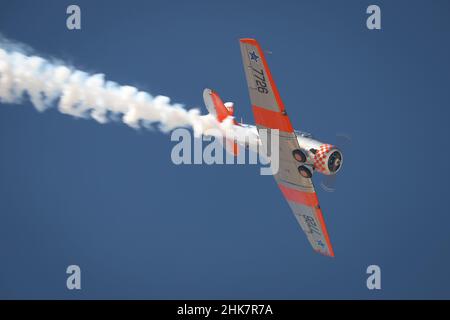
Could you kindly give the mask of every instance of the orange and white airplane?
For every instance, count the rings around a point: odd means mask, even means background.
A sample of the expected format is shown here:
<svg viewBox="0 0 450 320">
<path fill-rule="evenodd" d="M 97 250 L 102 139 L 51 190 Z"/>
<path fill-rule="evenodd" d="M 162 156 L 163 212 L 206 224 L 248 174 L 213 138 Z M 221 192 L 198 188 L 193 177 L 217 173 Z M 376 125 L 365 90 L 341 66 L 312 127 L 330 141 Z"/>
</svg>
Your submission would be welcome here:
<svg viewBox="0 0 450 320">
<path fill-rule="evenodd" d="M 277 183 L 314 250 L 325 255 L 334 257 L 334 253 L 311 177 L 314 171 L 327 175 L 335 175 L 342 167 L 343 157 L 341 151 L 333 145 L 314 140 L 311 135 L 294 130 L 278 91 L 261 48 L 256 40 L 246 38 L 240 40 L 241 51 L 256 127 L 234 121 L 234 126 L 253 130 L 257 136 L 259 130 L 264 129 L 268 131 L 268 135 L 260 135 L 261 140 L 270 135 L 272 129 L 277 129 L 279 137 L 279 171 L 274 176 Z M 230 116 L 234 116 L 234 108 L 232 103 L 223 103 L 217 93 L 209 89 L 205 89 L 203 95 L 206 106 L 209 112 L 221 122 Z M 233 145 L 232 151 L 236 156 L 239 151 L 237 143 Z M 260 141 L 266 145 L 268 141 Z"/>
</svg>

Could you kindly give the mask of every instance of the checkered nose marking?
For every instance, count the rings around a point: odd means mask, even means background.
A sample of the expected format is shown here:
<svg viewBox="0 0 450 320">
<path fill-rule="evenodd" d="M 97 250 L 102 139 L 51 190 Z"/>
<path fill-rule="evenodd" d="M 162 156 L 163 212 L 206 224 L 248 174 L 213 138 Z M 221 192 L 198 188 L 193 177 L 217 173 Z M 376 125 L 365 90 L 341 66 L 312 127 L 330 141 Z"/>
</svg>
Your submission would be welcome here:
<svg viewBox="0 0 450 320">
<path fill-rule="evenodd" d="M 314 165 L 315 169 L 322 172 L 326 172 L 327 170 L 326 163 L 327 155 L 330 150 L 334 148 L 332 145 L 328 144 L 322 144 L 317 151 L 314 158 Z"/>
</svg>

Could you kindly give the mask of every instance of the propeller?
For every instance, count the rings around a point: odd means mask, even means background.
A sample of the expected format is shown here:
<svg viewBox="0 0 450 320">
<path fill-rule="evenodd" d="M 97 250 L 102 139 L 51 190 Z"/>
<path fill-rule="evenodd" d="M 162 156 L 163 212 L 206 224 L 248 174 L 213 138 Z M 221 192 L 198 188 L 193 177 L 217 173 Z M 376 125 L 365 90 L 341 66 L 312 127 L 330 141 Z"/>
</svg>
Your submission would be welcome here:
<svg viewBox="0 0 450 320">
<path fill-rule="evenodd" d="M 324 191 L 329 192 L 334 192 L 336 188 L 336 180 L 337 174 L 333 174 L 335 175 L 331 175 L 323 176 L 322 182 L 321 180 L 320 185 Z M 336 137 L 336 142 L 335 146 L 341 151 L 344 157 L 345 157 L 345 150 L 347 149 L 351 142 L 351 137 L 347 134 L 337 134 Z"/>
</svg>

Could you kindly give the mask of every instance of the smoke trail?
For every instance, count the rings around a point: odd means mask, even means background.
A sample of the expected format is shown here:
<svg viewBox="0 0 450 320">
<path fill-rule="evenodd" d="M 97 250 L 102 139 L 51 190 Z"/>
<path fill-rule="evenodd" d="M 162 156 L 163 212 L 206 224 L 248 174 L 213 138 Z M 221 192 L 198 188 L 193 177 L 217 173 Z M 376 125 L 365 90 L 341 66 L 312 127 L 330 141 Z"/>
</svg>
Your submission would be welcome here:
<svg viewBox="0 0 450 320">
<path fill-rule="evenodd" d="M 168 131 L 177 127 L 192 127 L 196 136 L 203 134 L 209 129 L 214 128 L 228 131 L 231 126 L 231 120 L 220 124 L 212 115 L 201 115 L 198 109 L 185 110 L 181 104 L 173 104 L 167 96 L 153 96 L 132 86 L 122 86 L 114 82 L 105 80 L 104 74 L 91 74 L 57 63 L 51 62 L 41 57 L 27 54 L 13 43 L 0 39 L 0 102 L 7 103 L 20 103 L 27 97 L 38 111 L 43 111 L 51 107 L 57 107 L 60 112 L 77 117 L 90 118 L 94 119 L 100 123 L 105 123 L 119 116 L 125 124 L 134 128 L 149 127 L 156 123 L 162 131 Z"/>
</svg>

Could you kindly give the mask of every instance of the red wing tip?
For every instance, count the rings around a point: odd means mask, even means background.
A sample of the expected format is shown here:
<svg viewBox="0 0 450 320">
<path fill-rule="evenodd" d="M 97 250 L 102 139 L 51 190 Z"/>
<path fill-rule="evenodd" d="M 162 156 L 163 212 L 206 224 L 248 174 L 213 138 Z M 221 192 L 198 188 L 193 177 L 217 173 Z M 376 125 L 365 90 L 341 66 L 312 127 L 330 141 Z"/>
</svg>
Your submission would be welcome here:
<svg viewBox="0 0 450 320">
<path fill-rule="evenodd" d="M 240 42 L 253 44 L 257 44 L 257 41 L 255 39 L 249 38 L 242 38 L 241 37 Z"/>
<path fill-rule="evenodd" d="M 315 249 L 316 252 L 325 256 L 333 258 L 335 257 L 334 252 L 332 252 L 329 254 L 321 251 L 317 249 Z"/>
</svg>

